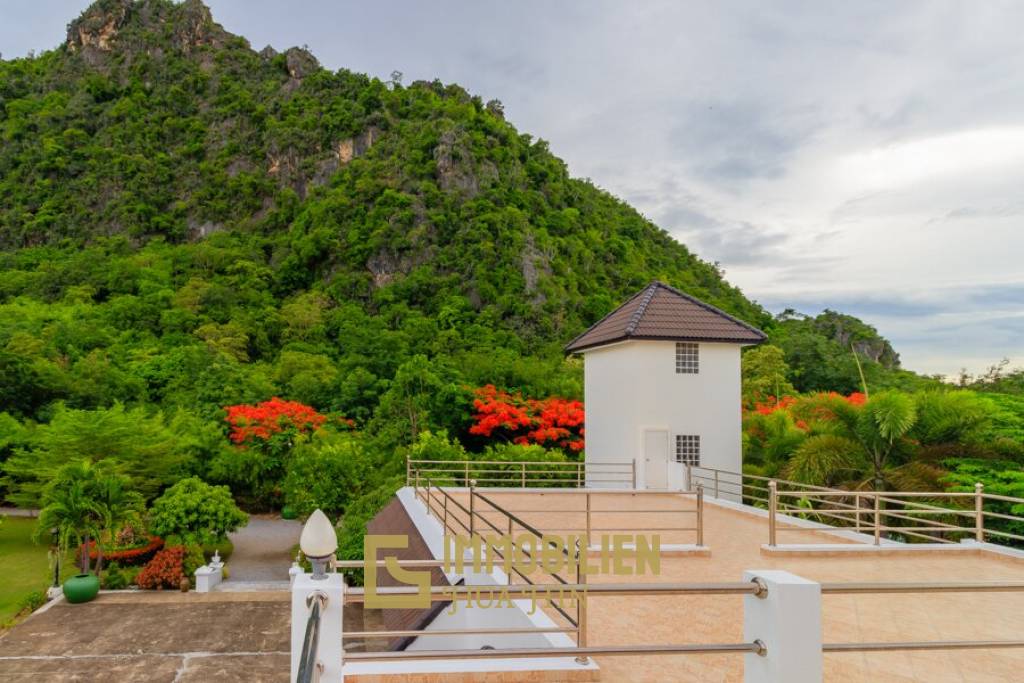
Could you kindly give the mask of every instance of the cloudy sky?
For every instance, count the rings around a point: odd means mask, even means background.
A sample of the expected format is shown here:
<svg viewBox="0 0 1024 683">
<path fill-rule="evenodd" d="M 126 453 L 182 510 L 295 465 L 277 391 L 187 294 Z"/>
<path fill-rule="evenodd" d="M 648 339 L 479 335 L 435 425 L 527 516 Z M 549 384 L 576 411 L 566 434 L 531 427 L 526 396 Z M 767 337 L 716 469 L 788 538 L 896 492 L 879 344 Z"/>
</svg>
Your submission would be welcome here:
<svg viewBox="0 0 1024 683">
<path fill-rule="evenodd" d="M 507 117 L 522 131 L 545 138 L 575 173 L 622 197 L 708 260 L 720 262 L 731 281 L 774 312 L 789 306 L 811 314 L 828 307 L 861 316 L 893 341 L 907 368 L 930 373 L 955 373 L 962 365 L 975 372 L 1005 356 L 1024 366 L 1024 39 L 1024 2 L 745 2 L 469 0 L 423 2 L 312 0 L 208 0 L 218 21 L 259 48 L 306 44 L 329 69 L 343 67 L 383 77 L 398 69 L 406 81 L 439 78 L 505 103 Z M 86 2 L 0 0 L 0 49 L 6 58 L 54 46 Z"/>
</svg>

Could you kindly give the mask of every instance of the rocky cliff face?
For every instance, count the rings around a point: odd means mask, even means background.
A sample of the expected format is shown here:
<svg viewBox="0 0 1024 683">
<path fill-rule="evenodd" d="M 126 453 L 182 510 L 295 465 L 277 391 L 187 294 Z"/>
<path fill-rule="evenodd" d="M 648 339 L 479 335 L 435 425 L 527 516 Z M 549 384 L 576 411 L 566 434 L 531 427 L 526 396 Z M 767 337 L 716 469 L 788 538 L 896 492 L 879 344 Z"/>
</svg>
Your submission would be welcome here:
<svg viewBox="0 0 1024 683">
<path fill-rule="evenodd" d="M 68 26 L 66 46 L 70 52 L 80 54 L 92 65 L 102 64 L 106 56 L 117 49 L 146 49 L 144 34 L 169 27 L 172 47 L 186 53 L 204 45 L 218 47 L 231 35 L 214 22 L 210 10 L 199 0 L 188 0 L 178 5 L 162 0 L 101 0 L 92 5 Z"/>
</svg>

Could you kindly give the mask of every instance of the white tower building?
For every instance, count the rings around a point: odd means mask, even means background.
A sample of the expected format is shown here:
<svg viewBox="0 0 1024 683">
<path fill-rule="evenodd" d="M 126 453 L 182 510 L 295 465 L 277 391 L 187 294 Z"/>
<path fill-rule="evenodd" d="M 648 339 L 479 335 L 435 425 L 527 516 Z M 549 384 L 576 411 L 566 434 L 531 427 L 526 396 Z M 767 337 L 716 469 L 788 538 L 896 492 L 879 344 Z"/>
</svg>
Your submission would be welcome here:
<svg viewBox="0 0 1024 683">
<path fill-rule="evenodd" d="M 584 355 L 585 388 L 587 486 L 623 486 L 623 467 L 613 467 L 612 462 L 635 466 L 636 488 L 682 489 L 685 463 L 735 472 L 741 471 L 741 346 L 762 343 L 766 334 L 716 308 L 660 282 L 653 282 L 568 344 L 565 352 Z"/>
</svg>

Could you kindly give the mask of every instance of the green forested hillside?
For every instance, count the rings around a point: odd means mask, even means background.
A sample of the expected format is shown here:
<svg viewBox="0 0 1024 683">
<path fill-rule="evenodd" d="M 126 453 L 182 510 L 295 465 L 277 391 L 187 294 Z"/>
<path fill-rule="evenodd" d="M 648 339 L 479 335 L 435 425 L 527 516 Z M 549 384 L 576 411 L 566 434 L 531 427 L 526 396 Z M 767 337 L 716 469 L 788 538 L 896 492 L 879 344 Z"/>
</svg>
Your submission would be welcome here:
<svg viewBox="0 0 1024 683">
<path fill-rule="evenodd" d="M 415 354 L 458 368 L 465 377 L 578 394 L 578 372 L 559 358 L 559 345 L 651 279 L 662 278 L 762 327 L 769 317 L 702 261 L 628 206 L 586 182 L 574 179 L 544 143 L 517 132 L 493 102 L 486 105 L 457 86 L 421 82 L 404 87 L 344 71 L 329 73 L 302 49 L 255 53 L 244 40 L 222 31 L 199 2 L 102 0 L 70 25 L 66 45 L 35 58 L 0 62 L 0 241 L 6 247 L 0 279 L 6 408 L 17 415 L 34 417 L 55 399 L 86 409 L 121 401 L 208 409 L 277 392 L 368 420 L 399 365 Z M 546 370 L 517 360 L 524 356 L 547 358 Z"/>
</svg>

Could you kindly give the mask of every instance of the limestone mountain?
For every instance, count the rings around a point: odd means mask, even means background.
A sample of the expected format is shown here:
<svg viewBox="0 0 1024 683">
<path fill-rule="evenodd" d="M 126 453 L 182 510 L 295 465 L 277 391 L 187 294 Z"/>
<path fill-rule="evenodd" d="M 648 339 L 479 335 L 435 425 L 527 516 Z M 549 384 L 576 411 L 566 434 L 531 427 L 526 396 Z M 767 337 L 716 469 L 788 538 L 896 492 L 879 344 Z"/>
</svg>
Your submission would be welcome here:
<svg viewBox="0 0 1024 683">
<path fill-rule="evenodd" d="M 328 71 L 304 48 L 254 50 L 245 39 L 223 30 L 200 0 L 99 0 L 70 23 L 64 43 L 38 56 L 0 61 L 0 297 L 0 338 L 17 411 L 31 414 L 56 399 L 87 407 L 117 401 L 217 405 L 276 392 L 368 417 L 402 365 L 417 355 L 461 373 L 462 379 L 578 394 L 578 369 L 561 360 L 560 345 L 650 281 L 661 279 L 760 328 L 776 327 L 768 313 L 723 279 L 722 274 L 629 206 L 587 181 L 575 179 L 544 142 L 515 130 L 498 101 L 484 102 L 458 86 L 434 82 L 390 83 L 344 70 Z"/>
</svg>

